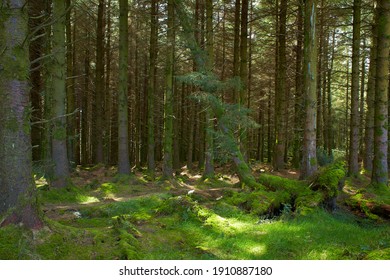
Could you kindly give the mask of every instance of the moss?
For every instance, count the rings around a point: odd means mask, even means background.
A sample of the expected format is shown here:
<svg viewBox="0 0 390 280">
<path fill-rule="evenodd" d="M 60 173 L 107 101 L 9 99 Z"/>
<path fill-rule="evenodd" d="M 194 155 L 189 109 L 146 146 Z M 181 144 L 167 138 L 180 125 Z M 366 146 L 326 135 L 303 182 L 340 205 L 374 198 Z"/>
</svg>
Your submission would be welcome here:
<svg viewBox="0 0 390 280">
<path fill-rule="evenodd" d="M 338 193 L 339 183 L 343 180 L 346 175 L 345 162 L 339 161 L 328 166 L 321 170 L 317 176 L 311 184 L 311 188 L 314 190 L 323 192 L 325 198 L 329 198 L 336 197 Z"/>
<path fill-rule="evenodd" d="M 365 259 L 376 260 L 389 260 L 390 258 L 390 248 L 386 248 L 384 249 L 380 249 L 372 251 L 369 253 L 367 255 Z"/>
<path fill-rule="evenodd" d="M 390 218 L 390 212 L 389 208 L 390 202 L 390 192 L 386 186 L 381 187 L 376 184 L 371 184 L 365 189 L 361 189 L 355 194 L 346 199 L 345 203 L 353 209 L 358 210 L 365 214 L 368 217 L 375 220 L 380 220 L 382 216 L 382 218 Z"/>
<path fill-rule="evenodd" d="M 68 203 L 74 202 L 78 203 L 85 202 L 99 202 L 98 198 L 88 195 L 85 191 L 80 188 L 72 186 L 67 186 L 69 187 L 58 189 L 47 189 L 39 188 L 38 193 L 39 197 L 42 202 L 54 203 L 61 202 L 70 202 Z"/>
<path fill-rule="evenodd" d="M 1 238 L 0 247 L 0 259 L 5 260 L 31 259 L 33 255 L 30 248 L 29 248 L 32 241 L 32 237 L 30 233 L 21 227 L 14 225 L 8 225 L 10 226 L 0 228 L 0 234 Z"/>
<path fill-rule="evenodd" d="M 116 184 L 112 183 L 105 183 L 100 186 L 99 190 L 106 196 L 114 194 L 118 192 L 118 188 Z"/>
</svg>

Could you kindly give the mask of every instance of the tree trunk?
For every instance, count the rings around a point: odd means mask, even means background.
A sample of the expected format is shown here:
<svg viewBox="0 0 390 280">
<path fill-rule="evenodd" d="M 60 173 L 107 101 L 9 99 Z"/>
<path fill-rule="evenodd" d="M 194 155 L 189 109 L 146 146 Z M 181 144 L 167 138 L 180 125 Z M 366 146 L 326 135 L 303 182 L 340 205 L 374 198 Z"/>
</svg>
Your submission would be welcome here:
<svg viewBox="0 0 390 280">
<path fill-rule="evenodd" d="M 55 20 L 53 26 L 52 45 L 53 49 L 52 64 L 52 80 L 53 86 L 52 103 L 53 119 L 54 117 L 52 133 L 52 156 L 54 167 L 52 183 L 54 187 L 61 188 L 66 186 L 69 179 L 69 172 L 67 148 L 66 112 L 66 52 L 65 29 L 65 17 L 66 9 L 65 2 L 60 0 L 53 0 L 53 17 Z"/>
<path fill-rule="evenodd" d="M 316 10 L 317 0 L 306 0 L 305 3 L 304 30 L 304 54 L 303 71 L 305 102 L 306 106 L 305 107 L 306 114 L 304 132 L 303 155 L 301 170 L 301 178 L 304 179 L 313 175 L 317 170 L 316 143 L 316 104 L 317 60 L 317 53 L 316 24 Z"/>
<path fill-rule="evenodd" d="M 377 51 L 377 39 L 378 41 L 377 32 L 377 21 L 375 18 L 372 28 L 372 40 L 370 51 L 370 62 L 367 87 L 367 96 L 366 100 L 367 108 L 365 125 L 364 146 L 363 166 L 366 171 L 371 172 L 373 168 L 374 146 L 374 123 L 375 101 L 375 95 L 376 73 Z"/>
<path fill-rule="evenodd" d="M 277 170 L 283 169 L 285 166 L 284 158 L 285 150 L 286 139 L 285 134 L 285 127 L 286 125 L 285 120 L 287 116 L 286 113 L 286 74 L 287 70 L 286 57 L 286 27 L 287 5 L 287 0 L 282 0 L 280 5 L 279 18 L 278 43 L 278 60 L 276 79 L 275 108 L 275 124 L 276 136 L 275 143 L 273 167 Z"/>
<path fill-rule="evenodd" d="M 239 76 L 240 64 L 240 15 L 240 0 L 236 0 L 235 3 L 234 24 L 234 39 L 233 60 L 233 77 L 237 77 Z M 236 89 L 233 89 L 233 94 L 231 99 L 231 103 L 239 103 L 239 98 L 238 93 Z"/>
<path fill-rule="evenodd" d="M 157 20 L 157 15 L 158 9 L 157 0 L 152 0 L 151 5 L 151 21 L 150 34 L 149 65 L 149 76 L 147 93 L 148 105 L 147 125 L 148 129 L 148 153 L 147 151 L 148 171 L 150 176 L 154 177 L 155 167 L 155 139 L 154 132 L 155 128 L 154 123 L 155 121 L 154 116 L 155 108 L 154 110 L 155 101 L 154 96 L 156 91 L 155 88 L 156 68 L 157 52 L 157 41 L 158 37 Z"/>
<path fill-rule="evenodd" d="M 300 2 L 303 0 L 298 0 L 297 23 L 297 29 L 296 33 L 297 43 L 296 49 L 295 88 L 294 123 L 294 129 L 293 152 L 293 156 L 292 163 L 295 168 L 299 167 L 301 160 L 302 133 L 303 129 L 303 123 L 302 121 L 304 117 L 303 106 L 303 86 L 302 65 L 302 61 L 303 29 L 303 4 Z"/>
<path fill-rule="evenodd" d="M 239 106 L 245 108 L 247 107 L 248 95 L 248 33 L 248 11 L 249 7 L 248 0 L 242 0 L 241 11 L 241 19 L 240 50 L 240 77 L 241 85 L 239 99 Z M 246 128 L 241 128 L 239 132 L 240 136 L 240 148 L 245 160 L 248 160 L 248 132 Z"/>
<path fill-rule="evenodd" d="M 95 163 L 104 163 L 104 156 L 103 143 L 105 135 L 104 120 L 104 77 L 104 25 L 104 12 L 105 0 L 99 0 L 98 9 L 97 26 L 96 49 L 96 66 L 95 89 L 95 111 L 94 115 L 95 125 L 93 128 L 93 139 L 94 159 Z"/>
<path fill-rule="evenodd" d="M 28 1 L 29 25 L 30 29 L 34 32 L 34 36 L 30 41 L 30 52 L 29 54 L 31 63 L 30 68 L 31 73 L 30 74 L 31 87 L 30 92 L 32 109 L 31 120 L 33 124 L 31 130 L 31 139 L 33 148 L 32 152 L 33 156 L 33 161 L 37 161 L 42 159 L 42 153 L 43 131 L 41 122 L 43 118 L 43 104 L 41 96 L 44 86 L 42 75 L 42 62 L 34 62 L 44 54 L 44 50 L 45 36 L 44 38 L 45 29 L 41 26 L 45 18 L 39 16 L 45 9 L 44 3 L 37 1 Z M 34 121 L 39 123 L 34 125 Z"/>
<path fill-rule="evenodd" d="M 72 24 L 71 22 L 72 6 L 71 0 L 66 0 L 66 24 L 65 22 L 66 28 L 66 77 L 67 75 L 66 83 L 66 93 L 67 95 L 66 100 L 67 124 L 67 145 L 68 159 L 71 165 L 74 165 L 76 158 L 75 154 L 76 136 L 76 116 L 75 111 L 76 107 L 75 92 L 75 87 L 73 73 L 74 73 L 73 56 L 73 46 L 74 42 L 72 40 Z"/>
<path fill-rule="evenodd" d="M 42 227 L 43 223 L 39 213 L 36 197 L 36 189 L 32 172 L 32 157 L 30 115 L 31 111 L 29 93 L 29 47 L 25 40 L 28 35 L 27 9 L 24 8 L 26 1 L 9 0 L 11 1 L 3 1 L 0 7 L 0 43 L 2 50 L 0 57 L 0 67 L 1 71 L 0 82 L 0 133 L 0 214 L 8 213 L 5 219 L 1 221 L 0 226 L 5 226 L 9 224 L 22 224 L 28 228 L 37 229 Z"/>
<path fill-rule="evenodd" d="M 377 7 L 378 16 L 377 27 L 378 32 L 377 51 L 376 77 L 375 94 L 375 107 L 374 122 L 375 126 L 374 139 L 374 150 L 373 169 L 371 182 L 375 184 L 383 185 L 387 187 L 388 183 L 388 164 L 387 160 L 388 144 L 388 109 L 389 63 L 390 31 L 390 2 L 387 0 L 378 0 Z"/>
<path fill-rule="evenodd" d="M 119 21 L 120 19 L 119 32 L 119 81 L 118 104 L 118 174 L 129 174 L 130 172 L 129 152 L 128 129 L 128 0 L 120 0 L 119 5 L 120 9 Z"/>
<path fill-rule="evenodd" d="M 203 175 L 204 178 L 210 178 L 214 177 L 214 141 L 213 137 L 214 123 L 214 118 L 212 110 L 209 108 L 207 108 L 205 117 L 206 121 L 205 129 L 205 167 Z M 207 53 L 206 68 L 209 73 L 213 73 L 214 61 L 214 53 L 213 14 L 213 0 L 206 0 L 206 51 Z"/>
<path fill-rule="evenodd" d="M 360 54 L 360 32 L 361 10 L 361 0 L 354 0 L 353 13 L 353 35 L 352 58 L 352 69 L 351 102 L 350 132 L 349 160 L 348 171 L 349 176 L 354 176 L 358 174 L 359 170 L 359 164 L 358 160 L 359 150 L 359 131 L 360 127 L 359 122 L 359 86 L 360 68 L 359 64 Z"/>
<path fill-rule="evenodd" d="M 82 124 L 81 139 L 81 162 L 83 166 L 90 162 L 89 143 L 89 134 L 90 136 L 88 116 L 89 112 L 89 108 L 88 104 L 90 104 L 89 100 L 90 92 L 89 94 L 90 63 L 90 53 L 89 48 L 86 48 L 84 55 L 84 81 L 82 99 L 82 107 L 81 120 Z M 85 34 L 87 38 L 87 45 L 89 42 L 89 35 Z"/>
<path fill-rule="evenodd" d="M 166 64 L 165 83 L 164 112 L 164 124 L 163 147 L 164 152 L 163 159 L 163 176 L 169 178 L 173 177 L 173 108 L 173 94 L 174 90 L 173 85 L 174 65 L 175 45 L 174 15 L 174 4 L 173 0 L 168 0 L 168 10 L 167 33 L 167 47 Z M 157 17 L 157 14 L 153 16 Z"/>
</svg>

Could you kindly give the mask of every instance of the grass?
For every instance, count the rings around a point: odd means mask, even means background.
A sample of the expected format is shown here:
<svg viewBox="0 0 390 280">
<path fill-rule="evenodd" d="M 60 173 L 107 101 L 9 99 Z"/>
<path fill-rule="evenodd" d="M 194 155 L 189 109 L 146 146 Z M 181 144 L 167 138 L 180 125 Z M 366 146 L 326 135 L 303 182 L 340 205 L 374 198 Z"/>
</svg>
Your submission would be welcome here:
<svg viewBox="0 0 390 280">
<path fill-rule="evenodd" d="M 338 210 L 333 213 L 327 212 L 316 204 L 304 213 L 298 213 L 291 204 L 284 207 L 278 216 L 264 216 L 257 210 L 263 207 L 264 201 L 270 205 L 282 204 L 284 195 L 292 204 L 310 205 L 313 196 L 307 185 L 295 181 L 268 175 L 262 177 L 261 182 L 269 191 L 259 190 L 251 191 L 236 188 L 225 179 L 222 183 L 211 180 L 206 182 L 194 181 L 195 194 L 187 195 L 188 191 L 179 186 L 167 188 L 159 183 L 144 182 L 136 177 L 115 177 L 103 182 L 98 180 L 92 181 L 80 187 L 75 186 L 62 190 L 39 189 L 39 198 L 46 212 L 46 228 L 37 232 L 31 232 L 17 226 L 8 226 L 0 229 L 0 259 L 200 259 L 205 260 L 234 259 L 390 259 L 390 224 L 384 220 L 380 222 L 356 216 L 346 210 Z M 206 196 L 201 194 L 214 191 L 217 186 L 221 189 L 217 194 Z M 180 183 L 189 184 L 191 179 L 183 176 Z M 96 201 L 86 205 L 86 198 Z M 381 195 L 386 199 L 387 192 Z"/>
</svg>

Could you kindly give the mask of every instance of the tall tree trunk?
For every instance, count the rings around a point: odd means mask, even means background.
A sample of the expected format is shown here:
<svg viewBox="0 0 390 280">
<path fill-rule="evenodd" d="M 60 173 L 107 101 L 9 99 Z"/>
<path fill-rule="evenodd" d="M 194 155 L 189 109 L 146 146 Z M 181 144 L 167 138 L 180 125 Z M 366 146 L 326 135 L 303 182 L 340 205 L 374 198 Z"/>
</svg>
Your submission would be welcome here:
<svg viewBox="0 0 390 280">
<path fill-rule="evenodd" d="M 240 0 L 236 0 L 235 3 L 234 24 L 234 39 L 233 60 L 233 77 L 239 77 L 240 63 L 240 10 Z M 239 96 L 237 90 L 233 90 L 233 94 L 231 99 L 231 103 L 239 103 Z"/>
<path fill-rule="evenodd" d="M 52 64 L 52 79 L 53 87 L 52 102 L 53 119 L 54 117 L 52 135 L 52 157 L 54 165 L 53 179 L 52 183 L 54 187 L 61 188 L 66 186 L 69 179 L 69 172 L 67 148 L 66 112 L 66 52 L 65 29 L 65 17 L 66 9 L 65 2 L 61 0 L 53 0 L 53 17 L 55 20 L 53 26 L 52 45 L 53 49 Z"/>
<path fill-rule="evenodd" d="M 364 108 L 365 100 L 365 93 L 366 71 L 366 41 L 367 40 L 363 39 L 363 50 L 361 60 L 361 69 L 360 90 L 359 111 L 359 135 L 360 139 L 359 144 L 359 158 L 363 159 L 364 153 L 364 143 L 363 139 L 364 135 L 365 119 L 365 112 Z"/>
<path fill-rule="evenodd" d="M 239 96 L 239 106 L 246 108 L 248 99 L 248 37 L 248 13 L 249 5 L 248 0 L 242 0 L 241 13 L 241 22 L 240 27 L 241 25 L 240 42 L 240 76 L 241 86 Z M 248 160 L 248 134 L 247 129 L 241 127 L 240 132 L 240 146 L 245 160 Z"/>
<path fill-rule="evenodd" d="M 283 169 L 285 165 L 284 159 L 286 142 L 285 129 L 286 123 L 285 123 L 287 115 L 286 112 L 287 107 L 286 104 L 286 74 L 287 70 L 286 55 L 286 28 L 287 6 L 287 0 L 282 0 L 280 4 L 279 20 L 278 41 L 278 62 L 277 71 L 275 101 L 275 126 L 276 134 L 273 167 L 277 170 Z"/>
<path fill-rule="evenodd" d="M 120 27 L 119 34 L 119 81 L 118 104 L 118 174 L 129 174 L 130 172 L 129 152 L 128 129 L 128 0 L 120 0 L 119 4 L 120 12 L 119 18 L 120 22 L 119 29 Z"/>
<path fill-rule="evenodd" d="M 374 22 L 372 26 L 372 36 L 370 52 L 370 62 L 367 87 L 367 96 L 366 100 L 367 108 L 365 124 L 364 147 L 363 166 L 366 171 L 371 172 L 373 168 L 374 146 L 374 123 L 375 101 L 375 89 L 376 79 L 377 47 L 377 43 L 378 39 L 377 35 L 377 23 L 376 14 Z"/>
<path fill-rule="evenodd" d="M 88 47 L 86 47 L 84 55 L 84 81 L 82 99 L 82 107 L 81 120 L 82 124 L 81 135 L 81 162 L 83 166 L 90 162 L 89 150 L 89 137 L 90 133 L 89 128 L 89 120 L 88 116 L 89 112 L 89 107 L 88 105 L 92 102 L 89 102 L 89 98 L 90 94 L 89 92 L 90 86 L 89 88 L 90 70 L 90 52 Z M 85 34 L 87 38 L 87 45 L 89 42 L 89 35 Z"/>
<path fill-rule="evenodd" d="M 43 23 L 45 18 L 39 15 L 45 10 L 45 2 L 35 1 L 28 1 L 29 27 L 34 33 L 33 37 L 30 41 L 30 46 L 29 55 L 31 63 L 30 68 L 30 77 L 31 87 L 30 92 L 32 109 L 31 120 L 33 124 L 31 130 L 31 139 L 33 148 L 32 153 L 34 162 L 42 159 L 42 149 L 43 135 L 42 124 L 41 122 L 43 118 L 43 104 L 41 96 L 42 92 L 44 89 L 44 85 L 42 77 L 42 63 L 38 60 L 44 55 L 44 50 L 45 36 L 44 38 L 45 29 L 41 26 Z M 35 126 L 33 122 L 37 122 Z"/>
<path fill-rule="evenodd" d="M 378 32 L 377 51 L 376 77 L 375 94 L 375 109 L 374 122 L 375 126 L 374 141 L 374 150 L 373 169 L 371 182 L 375 184 L 383 185 L 387 187 L 388 183 L 388 164 L 387 160 L 388 144 L 388 109 L 389 63 L 390 31 L 390 1 L 386 0 L 378 0 L 377 7 L 378 16 L 377 27 Z"/>
<path fill-rule="evenodd" d="M 23 8 L 27 1 L 12 0 L 3 2 L 0 6 L 0 43 L 2 50 L 0 57 L 0 67 L 1 71 L 0 80 L 0 177 L 0 214 L 7 214 L 0 226 L 4 226 L 8 224 L 22 224 L 27 227 L 35 229 L 43 227 L 43 223 L 39 215 L 36 197 L 36 189 L 32 172 L 32 155 L 31 138 L 29 84 L 28 80 L 29 74 L 29 44 L 25 42 L 28 32 L 27 9 Z"/>
<path fill-rule="evenodd" d="M 297 42 L 296 49 L 296 55 L 295 78 L 295 89 L 294 122 L 294 129 L 293 152 L 293 156 L 292 163 L 295 168 L 299 167 L 301 160 L 302 133 L 303 129 L 303 123 L 302 121 L 304 117 L 303 104 L 303 87 L 302 62 L 303 54 L 302 50 L 303 40 L 303 7 L 302 0 L 298 0 L 297 21 L 297 25 L 296 38 Z"/>
<path fill-rule="evenodd" d="M 358 160 L 359 150 L 359 131 L 360 127 L 359 122 L 359 86 L 360 68 L 359 64 L 360 54 L 360 38 L 361 4 L 361 0 L 354 0 L 353 13 L 353 35 L 352 58 L 352 65 L 351 106 L 350 129 L 349 161 L 348 170 L 349 176 L 354 176 L 358 174 L 359 170 L 359 164 Z"/>
<path fill-rule="evenodd" d="M 93 128 L 93 136 L 94 161 L 97 163 L 104 163 L 104 153 L 103 144 L 105 135 L 104 120 L 104 64 L 104 26 L 105 28 L 104 19 L 104 14 L 105 0 L 99 0 L 98 9 L 97 26 L 96 49 L 96 66 L 95 89 L 95 111 L 94 115 L 95 125 Z"/>
<path fill-rule="evenodd" d="M 155 128 L 154 123 L 155 121 L 154 116 L 155 108 L 154 110 L 155 101 L 154 96 L 156 91 L 155 88 L 156 68 L 157 54 L 157 41 L 158 37 L 157 20 L 157 15 L 158 9 L 157 0 L 152 0 L 151 5 L 151 21 L 150 34 L 149 65 L 149 76 L 147 94 L 148 113 L 147 117 L 148 137 L 148 153 L 147 151 L 148 171 L 150 176 L 154 177 L 155 167 L 155 139 L 154 132 Z"/>
<path fill-rule="evenodd" d="M 71 23 L 72 5 L 71 0 L 66 0 L 66 64 L 66 77 L 67 75 L 66 84 L 66 93 L 67 95 L 66 100 L 67 124 L 67 145 L 68 159 L 71 164 L 74 164 L 76 160 L 75 153 L 75 142 L 77 132 L 75 130 L 76 126 L 75 117 L 76 102 L 75 97 L 74 79 L 73 75 L 74 71 L 73 58 L 73 51 L 72 32 L 72 21 Z"/>
<path fill-rule="evenodd" d="M 332 93 L 331 89 L 332 75 L 332 71 L 334 63 L 335 51 L 336 40 L 335 39 L 336 34 L 336 30 L 333 30 L 332 39 L 332 50 L 330 58 L 330 66 L 327 70 L 327 102 L 327 123 L 326 127 L 328 131 L 327 133 L 328 137 L 328 148 L 327 152 L 329 156 L 332 155 L 333 148 L 334 146 L 333 125 L 332 104 Z"/>
<path fill-rule="evenodd" d="M 317 103 L 316 108 L 317 106 L 316 121 L 316 146 L 319 147 L 323 146 L 322 131 L 323 133 L 323 124 L 322 97 L 323 94 L 322 89 L 322 83 L 324 70 L 323 69 L 323 58 L 324 36 L 324 0 L 320 0 L 320 7 L 318 11 L 317 11 L 319 19 L 319 23 L 317 27 L 318 33 L 319 34 L 318 39 L 318 48 L 317 71 Z"/>
<path fill-rule="evenodd" d="M 316 143 L 316 104 L 317 60 L 317 50 L 316 27 L 316 12 L 317 0 L 305 0 L 304 32 L 304 59 L 303 66 L 305 103 L 306 105 L 306 114 L 304 132 L 303 155 L 301 170 L 301 178 L 306 178 L 312 176 L 317 170 Z"/>
<path fill-rule="evenodd" d="M 213 137 L 214 123 L 214 117 L 211 108 L 206 108 L 205 143 L 206 146 L 205 151 L 205 167 L 203 175 L 204 178 L 209 178 L 214 177 L 214 141 Z M 213 14 L 213 0 L 206 0 L 206 51 L 207 53 L 206 68 L 209 73 L 213 73 L 214 61 L 214 53 Z"/>
<path fill-rule="evenodd" d="M 112 15 L 111 17 L 112 9 L 112 0 L 107 0 L 107 18 L 106 23 L 107 35 L 105 47 L 106 66 L 105 89 L 106 94 L 105 103 L 105 118 L 106 136 L 105 141 L 106 149 L 105 147 L 106 159 L 107 164 L 113 164 L 117 160 L 113 156 L 113 152 L 115 148 L 115 142 L 113 136 L 114 131 L 113 126 L 113 109 L 114 101 L 113 103 L 114 96 L 111 90 L 111 70 L 112 66 L 111 62 L 112 56 L 111 44 L 112 30 Z"/>
<path fill-rule="evenodd" d="M 166 64 L 165 83 L 164 112 L 164 124 L 163 147 L 164 152 L 163 159 L 163 176 L 170 178 L 173 176 L 173 108 L 173 97 L 174 89 L 173 84 L 174 66 L 175 44 L 174 16 L 174 4 L 173 0 L 168 0 L 168 10 L 167 33 L 167 49 Z"/>
<path fill-rule="evenodd" d="M 53 177 L 52 147 L 52 123 L 48 121 L 43 124 L 42 138 L 41 145 L 41 157 L 44 163 L 45 174 L 49 180 Z M 50 63 L 44 63 L 43 66 L 44 93 L 43 102 L 43 119 L 47 120 L 52 120 L 53 116 L 52 107 L 52 94 L 47 94 L 53 92 L 53 85 L 52 80 L 53 70 L 52 72 L 53 65 Z M 44 28 L 45 35 L 44 38 L 44 54 L 48 55 L 52 53 L 52 42 L 51 38 L 52 30 L 53 25 L 49 24 Z M 48 15 L 46 19 L 51 21 L 52 17 L 52 13 L 51 0 L 45 0 L 45 8 L 44 12 Z"/>
</svg>

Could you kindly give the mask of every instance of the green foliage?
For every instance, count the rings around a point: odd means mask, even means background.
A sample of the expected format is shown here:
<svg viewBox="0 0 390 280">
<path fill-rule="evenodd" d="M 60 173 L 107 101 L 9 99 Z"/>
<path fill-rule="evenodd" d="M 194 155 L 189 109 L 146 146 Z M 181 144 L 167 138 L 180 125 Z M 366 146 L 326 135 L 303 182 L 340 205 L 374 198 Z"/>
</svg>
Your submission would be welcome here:
<svg viewBox="0 0 390 280">
<path fill-rule="evenodd" d="M 330 164 L 334 161 L 333 152 L 330 156 L 328 153 L 323 147 L 319 147 L 316 152 L 317 156 L 317 161 L 320 167 L 321 166 L 325 166 Z"/>
</svg>

